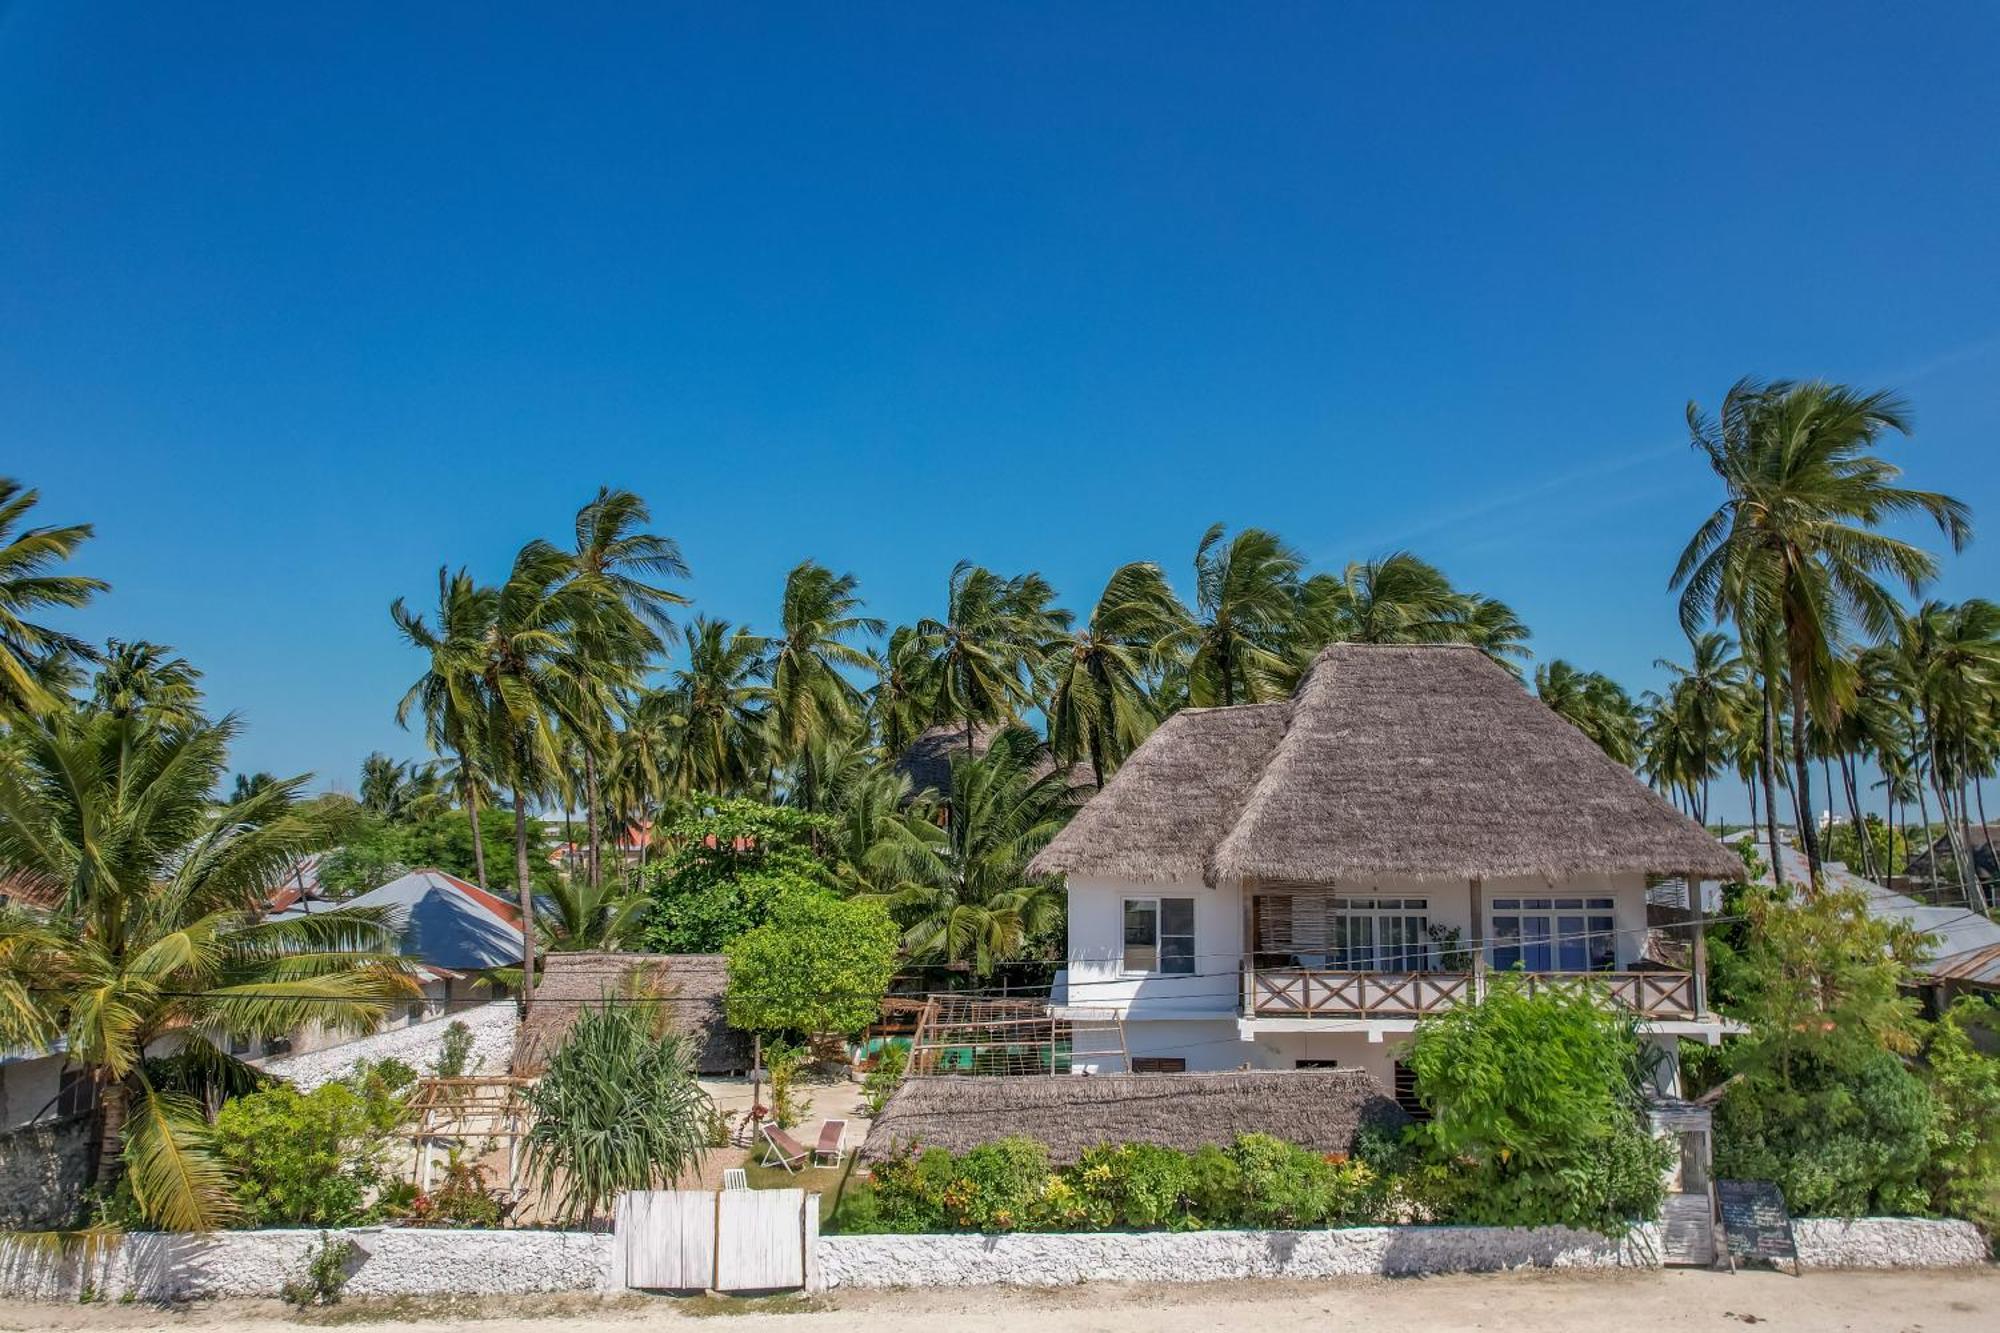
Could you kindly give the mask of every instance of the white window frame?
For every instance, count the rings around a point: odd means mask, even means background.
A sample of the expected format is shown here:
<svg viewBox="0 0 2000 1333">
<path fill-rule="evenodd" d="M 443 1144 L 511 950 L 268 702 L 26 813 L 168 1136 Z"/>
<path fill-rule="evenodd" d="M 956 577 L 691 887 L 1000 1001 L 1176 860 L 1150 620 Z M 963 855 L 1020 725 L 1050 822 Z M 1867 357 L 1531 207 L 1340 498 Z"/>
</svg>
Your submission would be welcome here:
<svg viewBox="0 0 2000 1333">
<path fill-rule="evenodd" d="M 1428 973 L 1436 970 L 1438 951 L 1428 932 L 1431 922 L 1428 896 L 1395 893 L 1339 894 L 1328 900 L 1328 970 L 1368 973 Z M 1368 920 L 1370 967 L 1352 967 L 1351 921 Z M 1416 922 L 1416 936 L 1397 945 L 1387 943 L 1383 922 L 1396 921 L 1399 932 Z M 1390 951 L 1400 955 L 1393 966 L 1381 966 Z"/>
<path fill-rule="evenodd" d="M 1523 972 L 1558 974 L 1605 974 L 1620 971 L 1616 898 L 1603 894 L 1523 894 L 1494 899 L 1489 912 L 1488 948 L 1492 966 L 1497 970 L 1512 970 L 1513 965 L 1499 962 L 1499 952 L 1506 947 L 1518 953 Z M 1610 958 L 1608 967 L 1565 968 L 1560 966 L 1564 944 L 1580 941 L 1587 959 L 1593 942 L 1600 937 L 1609 941 Z M 1548 948 L 1551 966 L 1546 969 L 1528 967 L 1528 949 L 1535 946 Z M 1516 933 L 1503 944 L 1499 922 L 1504 917 L 1516 921 Z M 1544 933 L 1531 941 L 1525 925 L 1530 919 L 1542 922 Z M 1581 921 L 1581 930 L 1564 928 L 1564 918 Z"/>
<path fill-rule="evenodd" d="M 1195 948 L 1196 935 L 1195 922 L 1196 903 L 1194 897 L 1177 895 L 1121 895 L 1119 932 L 1121 975 L 1131 977 L 1162 977 L 1193 976 L 1198 970 L 1198 955 Z M 1151 906 L 1153 925 L 1153 940 L 1151 946 L 1154 964 L 1152 968 L 1134 968 L 1127 961 L 1126 949 L 1133 947 L 1126 939 L 1126 927 L 1129 908 L 1140 903 Z M 1186 970 L 1166 970 L 1162 968 L 1165 942 L 1168 938 L 1188 940 L 1188 966 Z M 1166 901 L 1184 902 L 1188 905 L 1189 931 L 1168 933 L 1164 929 L 1164 905 Z"/>
</svg>

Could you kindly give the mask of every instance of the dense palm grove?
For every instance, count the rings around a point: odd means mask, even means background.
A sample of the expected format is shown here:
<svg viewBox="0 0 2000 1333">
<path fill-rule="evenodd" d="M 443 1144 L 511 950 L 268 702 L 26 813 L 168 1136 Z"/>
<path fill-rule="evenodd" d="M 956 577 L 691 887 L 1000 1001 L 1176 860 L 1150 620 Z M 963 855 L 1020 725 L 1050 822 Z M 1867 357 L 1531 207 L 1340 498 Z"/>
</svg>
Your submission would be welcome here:
<svg viewBox="0 0 2000 1333">
<path fill-rule="evenodd" d="M 224 795 L 233 720 L 210 718 L 196 667 L 151 642 L 87 643 L 42 622 L 107 590 L 69 567 L 91 534 L 88 525 L 30 526 L 36 493 L 0 481 L 0 866 L 15 897 L 49 906 L 0 914 L 0 1040 L 45 1049 L 59 1041 L 100 1080 L 100 1183 L 128 1191 L 139 1215 L 174 1226 L 206 1225 L 224 1213 L 218 1165 L 202 1144 L 203 1101 L 247 1078 L 223 1037 L 284 1034 L 308 1019 L 362 1028 L 413 991 L 381 921 L 354 909 L 274 921 L 263 904 L 306 853 L 329 851 L 322 879 L 336 891 L 373 887 L 408 865 L 437 864 L 510 889 L 542 949 L 715 950 L 751 928 L 790 883 L 876 901 L 894 918 L 906 967 L 948 965 L 982 985 L 1005 965 L 1061 957 L 1061 890 L 1026 873 L 1027 861 L 1163 719 L 1177 710 L 1282 699 L 1329 642 L 1469 644 L 1517 675 L 1528 671 L 1530 630 L 1509 606 L 1404 551 L 1318 571 L 1272 531 L 1211 527 L 1176 571 L 1144 559 L 1117 567 L 1092 599 L 1067 607 L 1045 577 L 960 563 L 940 582 L 932 615 L 894 627 L 870 615 L 857 577 L 805 560 L 785 577 L 773 623 L 754 628 L 695 611 L 680 591 L 688 564 L 636 494 L 600 489 L 561 540 L 530 540 L 496 580 L 445 566 L 431 606 L 391 605 L 392 625 L 419 672 L 395 712 L 430 752 L 421 762 L 371 756 L 356 800 L 307 794 L 310 778 L 239 774 Z M 2000 606 L 1923 600 L 1938 558 L 1884 525 L 1930 529 L 1955 550 L 1971 535 L 1967 509 L 1948 495 L 1906 488 L 1880 448 L 1910 425 L 1899 399 L 1820 383 L 1742 383 L 1710 414 L 1689 406 L 1689 436 L 1723 494 L 1671 569 L 1686 647 L 1660 662 L 1666 684 L 1635 699 L 1610 678 L 1558 659 L 1535 664 L 1528 679 L 1546 703 L 1704 822 L 1718 783 L 1738 782 L 1768 835 L 1789 824 L 1815 870 L 1830 851 L 1881 878 L 1941 834 L 1948 852 L 1933 873 L 1983 911 L 1970 840 L 2000 748 Z M 918 791 L 903 757 L 919 743 L 945 752 L 950 777 Z M 205 1037 L 171 1062 L 147 1058 L 148 1044 L 171 1030 Z M 556 850 L 538 810 L 564 812 L 574 833 Z M 1828 849 L 1815 809 L 1845 810 Z"/>
</svg>

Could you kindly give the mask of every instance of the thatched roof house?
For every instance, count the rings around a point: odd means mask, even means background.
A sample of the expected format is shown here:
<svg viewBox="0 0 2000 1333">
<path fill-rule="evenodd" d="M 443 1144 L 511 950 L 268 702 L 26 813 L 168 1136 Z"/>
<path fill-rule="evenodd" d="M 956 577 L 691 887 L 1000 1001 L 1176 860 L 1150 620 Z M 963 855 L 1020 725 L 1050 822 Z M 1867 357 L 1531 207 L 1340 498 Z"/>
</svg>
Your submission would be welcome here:
<svg viewBox="0 0 2000 1333">
<path fill-rule="evenodd" d="M 1475 648 L 1455 645 L 1391 646 L 1340 644 L 1323 650 L 1289 702 L 1181 712 L 1159 728 L 1030 866 L 1036 872 L 1143 882 L 1370 882 L 1378 879 L 1453 880 L 1533 875 L 1550 879 L 1633 872 L 1736 878 L 1740 859 L 1524 689 L 1514 677 Z"/>
<path fill-rule="evenodd" d="M 698 1071 L 712 1075 L 742 1073 L 751 1067 L 749 1038 L 726 1025 L 723 1004 L 727 962 L 722 955 L 656 955 L 623 953 L 559 952 L 546 955 L 536 981 L 529 1018 L 517 1030 L 512 1070 L 519 1075 L 539 1075 L 583 1009 L 626 994 L 636 974 L 661 997 L 674 1030 L 699 1037 Z"/>
<path fill-rule="evenodd" d="M 944 1147 L 956 1153 L 1010 1136 L 1025 1136 L 1047 1145 L 1055 1165 L 1074 1164 L 1087 1149 L 1105 1143 L 1147 1143 L 1189 1150 L 1208 1144 L 1225 1145 L 1243 1133 L 1266 1133 L 1320 1152 L 1352 1152 L 1357 1131 L 1366 1123 L 1395 1128 L 1409 1118 L 1372 1075 L 1358 1068 L 1170 1074 L 1109 1074 L 1086 1077 L 919 1076 L 904 1082 L 875 1121 L 860 1153 L 865 1162 L 881 1161 L 903 1147 Z"/>
</svg>

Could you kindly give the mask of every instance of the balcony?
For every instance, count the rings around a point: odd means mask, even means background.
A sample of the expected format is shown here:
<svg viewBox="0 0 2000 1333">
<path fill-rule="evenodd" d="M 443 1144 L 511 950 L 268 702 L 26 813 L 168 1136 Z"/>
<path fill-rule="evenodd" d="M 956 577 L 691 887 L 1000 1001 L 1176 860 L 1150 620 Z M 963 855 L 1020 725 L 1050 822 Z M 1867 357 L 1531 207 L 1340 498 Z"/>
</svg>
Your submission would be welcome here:
<svg viewBox="0 0 2000 1333">
<path fill-rule="evenodd" d="M 1246 967 L 1244 977 L 1245 1017 L 1262 1018 L 1416 1019 L 1476 999 L 1480 982 L 1474 973 L 1429 971 L 1387 972 L 1341 971 L 1290 967 L 1264 969 Z M 1694 981 L 1690 973 L 1671 971 L 1637 971 L 1629 972 L 1523 972 L 1530 993 L 1551 990 L 1591 993 L 1608 1005 L 1626 1009 L 1645 1020 L 1689 1020 L 1698 1017 Z"/>
</svg>

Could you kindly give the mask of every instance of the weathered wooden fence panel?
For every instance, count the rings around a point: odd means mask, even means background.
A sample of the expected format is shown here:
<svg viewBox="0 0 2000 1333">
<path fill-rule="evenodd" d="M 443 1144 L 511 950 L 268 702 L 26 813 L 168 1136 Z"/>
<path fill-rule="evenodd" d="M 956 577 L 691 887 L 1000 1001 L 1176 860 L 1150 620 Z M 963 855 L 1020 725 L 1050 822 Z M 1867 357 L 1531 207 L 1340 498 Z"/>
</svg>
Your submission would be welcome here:
<svg viewBox="0 0 2000 1333">
<path fill-rule="evenodd" d="M 805 1239 L 804 1214 L 808 1198 L 802 1189 L 730 1190 L 722 1191 L 717 1226 L 716 1288 L 725 1291 L 795 1289 L 805 1284 Z"/>
<path fill-rule="evenodd" d="M 807 1248 L 816 1236 L 816 1201 L 801 1189 L 756 1190 L 728 1189 L 720 1191 L 633 1191 L 621 1197 L 616 1216 L 617 1242 L 623 1266 L 623 1285 L 634 1289 L 752 1291 L 799 1288 L 807 1284 Z"/>
</svg>

